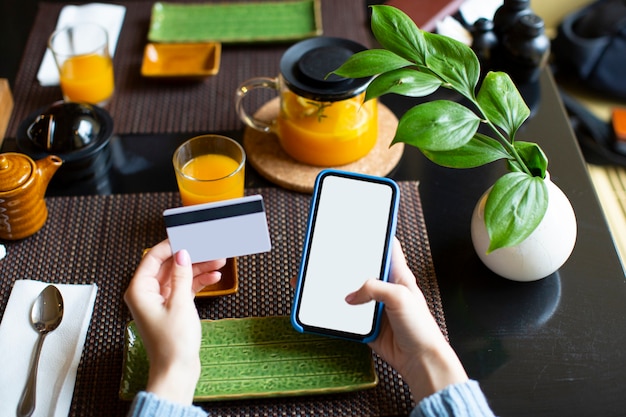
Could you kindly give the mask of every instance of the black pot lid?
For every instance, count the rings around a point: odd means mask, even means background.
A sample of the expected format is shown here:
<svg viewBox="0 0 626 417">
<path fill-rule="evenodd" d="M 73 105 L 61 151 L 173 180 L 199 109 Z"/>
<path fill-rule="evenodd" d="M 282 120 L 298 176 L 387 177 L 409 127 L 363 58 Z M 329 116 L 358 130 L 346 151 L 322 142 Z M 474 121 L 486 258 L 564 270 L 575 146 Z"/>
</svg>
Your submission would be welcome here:
<svg viewBox="0 0 626 417">
<path fill-rule="evenodd" d="M 39 159 L 52 154 L 61 157 L 65 163 L 81 160 L 92 156 L 108 144 L 113 132 L 113 120 L 106 110 L 100 107 L 86 104 L 57 102 L 45 108 L 39 109 L 31 114 L 20 124 L 17 134 L 17 145 L 20 150 L 34 159 Z M 55 139 L 52 143 L 46 140 L 48 134 Z"/>
<path fill-rule="evenodd" d="M 344 100 L 355 96 L 365 91 L 372 77 L 354 79 L 341 77 L 335 74 L 327 75 L 341 66 L 352 54 L 368 49 L 362 45 L 347 39 L 328 37 L 315 37 L 297 43 L 292 46 L 283 54 L 280 64 L 281 74 L 290 90 L 300 96 L 318 101 L 335 101 Z"/>
</svg>

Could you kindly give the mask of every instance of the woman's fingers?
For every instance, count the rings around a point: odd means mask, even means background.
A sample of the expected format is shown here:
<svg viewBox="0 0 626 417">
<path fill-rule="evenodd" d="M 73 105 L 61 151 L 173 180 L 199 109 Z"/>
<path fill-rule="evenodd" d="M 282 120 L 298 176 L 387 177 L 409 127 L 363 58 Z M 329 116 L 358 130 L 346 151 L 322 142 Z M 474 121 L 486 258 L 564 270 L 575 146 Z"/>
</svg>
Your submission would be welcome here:
<svg viewBox="0 0 626 417">
<path fill-rule="evenodd" d="M 346 298 L 346 302 L 353 305 L 363 304 L 373 300 L 375 301 L 384 303 L 387 308 L 400 308 L 404 302 L 403 298 L 411 295 L 409 289 L 398 285 L 381 281 L 376 279 L 370 279 L 365 282 L 361 288 L 350 294 Z"/>
<path fill-rule="evenodd" d="M 192 288 L 195 295 L 200 291 L 207 286 L 215 284 L 219 282 L 222 277 L 222 273 L 219 271 L 211 271 L 200 274 L 194 277 Z"/>
<path fill-rule="evenodd" d="M 416 279 L 412 272 L 408 266 L 400 243 L 398 239 L 394 237 L 392 249 L 392 254 L 390 276 L 390 281 L 396 284 L 402 285 L 413 291 L 418 289 Z"/>
</svg>

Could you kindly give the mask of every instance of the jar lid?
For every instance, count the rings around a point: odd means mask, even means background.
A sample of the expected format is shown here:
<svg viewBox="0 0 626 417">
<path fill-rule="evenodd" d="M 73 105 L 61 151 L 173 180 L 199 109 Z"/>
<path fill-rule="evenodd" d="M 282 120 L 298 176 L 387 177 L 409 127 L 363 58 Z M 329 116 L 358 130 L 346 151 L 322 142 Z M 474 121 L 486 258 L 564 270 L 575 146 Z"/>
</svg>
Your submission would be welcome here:
<svg viewBox="0 0 626 417">
<path fill-rule="evenodd" d="M 103 108 L 83 103 L 61 102 L 63 101 L 38 109 L 26 117 L 20 124 L 17 131 L 17 149 L 34 160 L 42 159 L 50 155 L 60 156 L 64 163 L 63 172 L 71 170 L 89 168 L 89 160 L 109 146 L 113 133 L 113 120 L 109 113 Z M 74 168 L 69 168 L 75 163 Z"/>
<path fill-rule="evenodd" d="M 26 135 L 36 149 L 41 152 L 60 154 L 80 151 L 97 143 L 106 120 L 101 120 L 94 106 L 84 103 L 57 101 L 38 115 L 26 130 Z"/>
<path fill-rule="evenodd" d="M 535 37 L 543 34 L 545 30 L 545 26 L 544 22 L 542 18 L 535 14 L 531 13 L 523 16 L 519 18 L 514 26 L 513 30 L 518 34 L 529 37 Z"/>
<path fill-rule="evenodd" d="M 24 154 L 9 152 L 11 153 L 6 153 L 0 154 L 0 192 L 6 192 L 18 188 L 28 181 L 32 174 L 34 166 L 32 160 Z"/>
<path fill-rule="evenodd" d="M 280 63 L 281 74 L 290 90 L 300 96 L 318 101 L 337 101 L 351 98 L 365 91 L 372 77 L 358 78 L 344 78 L 335 74 L 327 75 L 339 67 L 354 53 L 368 49 L 362 45 L 347 39 L 327 37 L 316 37 L 296 43 L 284 53 Z"/>
</svg>

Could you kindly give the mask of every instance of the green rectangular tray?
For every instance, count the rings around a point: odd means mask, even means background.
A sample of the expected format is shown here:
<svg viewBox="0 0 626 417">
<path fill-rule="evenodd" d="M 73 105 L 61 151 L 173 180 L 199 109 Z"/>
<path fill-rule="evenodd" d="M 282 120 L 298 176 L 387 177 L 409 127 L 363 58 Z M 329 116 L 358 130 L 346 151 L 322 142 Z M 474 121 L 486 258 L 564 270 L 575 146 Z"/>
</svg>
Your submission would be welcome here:
<svg viewBox="0 0 626 417">
<path fill-rule="evenodd" d="M 319 0 L 296 0 L 294 1 L 246 2 L 240 3 L 192 3 L 182 4 L 178 3 L 158 2 L 153 5 L 150 28 L 148 34 L 148 39 L 153 42 L 204 42 L 211 41 L 225 43 L 242 43 L 298 40 L 322 34 L 321 21 L 321 12 Z"/>
<path fill-rule="evenodd" d="M 200 353 L 202 368 L 201 375 L 194 396 L 194 401 L 207 401 L 333 393 L 359 390 L 375 387 L 378 381 L 370 348 L 366 344 L 298 333 L 293 329 L 288 317 L 258 317 L 237 319 L 202 320 L 202 341 Z M 126 327 L 123 373 L 120 388 L 120 397 L 125 400 L 131 400 L 137 392 L 146 387 L 149 366 L 145 350 L 133 320 Z"/>
</svg>

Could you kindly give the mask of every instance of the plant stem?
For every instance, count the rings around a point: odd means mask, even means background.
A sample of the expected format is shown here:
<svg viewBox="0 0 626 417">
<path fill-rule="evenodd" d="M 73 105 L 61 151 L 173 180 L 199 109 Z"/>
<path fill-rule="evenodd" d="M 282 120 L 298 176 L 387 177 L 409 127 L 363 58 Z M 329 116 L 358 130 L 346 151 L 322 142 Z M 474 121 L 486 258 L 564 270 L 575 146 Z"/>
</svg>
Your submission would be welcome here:
<svg viewBox="0 0 626 417">
<path fill-rule="evenodd" d="M 473 103 L 480 113 L 484 122 L 488 125 L 492 132 L 494 132 L 498 141 L 501 143 L 509 155 L 511 155 L 520 166 L 527 175 L 533 176 L 529 169 L 526 165 L 513 145 L 513 137 L 509 141 L 507 137 L 503 135 L 493 123 L 487 118 L 485 113 L 478 102 L 473 93 L 468 99 Z M 451 88 L 460 93 L 462 93 L 453 87 Z"/>
<path fill-rule="evenodd" d="M 491 121 L 484 116 L 484 113 L 476 101 L 475 104 L 483 116 L 490 129 L 495 133 L 497 138 L 505 148 L 509 154 L 513 157 L 524 171 L 528 175 L 532 176 L 532 174 L 524 162 L 515 148 L 512 143 L 513 139 L 509 141 L 496 127 Z"/>
<path fill-rule="evenodd" d="M 442 83 L 441 87 L 449 89 L 454 91 L 470 100 L 478 110 L 483 120 L 495 134 L 497 139 L 503 146 L 509 155 L 516 161 L 526 174 L 533 176 L 530 170 L 513 145 L 513 138 L 508 139 L 489 119 L 479 104 L 474 91 L 469 91 L 467 95 L 452 83 L 446 81 L 444 77 L 435 70 L 427 65 L 423 66 L 415 63 L 419 72 L 419 68 L 425 68 L 440 79 Z"/>
</svg>

